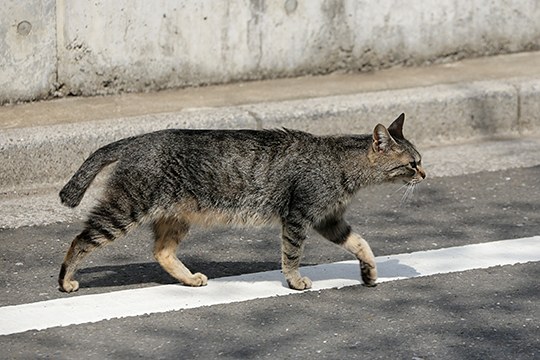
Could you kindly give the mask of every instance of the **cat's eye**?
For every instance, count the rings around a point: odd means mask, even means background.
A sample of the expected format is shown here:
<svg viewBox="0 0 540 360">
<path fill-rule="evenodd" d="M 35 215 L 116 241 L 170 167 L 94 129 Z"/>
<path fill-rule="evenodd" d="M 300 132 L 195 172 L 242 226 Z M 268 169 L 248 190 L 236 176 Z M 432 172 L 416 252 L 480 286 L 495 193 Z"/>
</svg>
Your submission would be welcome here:
<svg viewBox="0 0 540 360">
<path fill-rule="evenodd" d="M 413 161 L 408 164 L 414 169 L 418 168 L 417 167 L 417 165 L 416 161 Z"/>
</svg>

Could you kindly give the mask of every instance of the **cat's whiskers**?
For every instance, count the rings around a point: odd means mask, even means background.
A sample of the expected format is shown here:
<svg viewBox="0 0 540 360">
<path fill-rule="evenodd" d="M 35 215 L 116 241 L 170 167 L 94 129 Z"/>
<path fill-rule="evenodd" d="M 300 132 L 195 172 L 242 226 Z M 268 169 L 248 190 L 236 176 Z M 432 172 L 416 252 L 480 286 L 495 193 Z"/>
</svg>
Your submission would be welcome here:
<svg viewBox="0 0 540 360">
<path fill-rule="evenodd" d="M 406 187 L 405 191 L 402 197 L 400 202 L 400 206 L 402 206 L 411 199 L 414 193 L 415 187 L 416 189 L 417 182 L 413 181 L 411 181 L 404 185 Z"/>
<path fill-rule="evenodd" d="M 404 188 L 408 187 L 411 184 L 408 182 L 406 183 L 405 183 L 394 192 L 394 194 L 401 191 Z"/>
</svg>

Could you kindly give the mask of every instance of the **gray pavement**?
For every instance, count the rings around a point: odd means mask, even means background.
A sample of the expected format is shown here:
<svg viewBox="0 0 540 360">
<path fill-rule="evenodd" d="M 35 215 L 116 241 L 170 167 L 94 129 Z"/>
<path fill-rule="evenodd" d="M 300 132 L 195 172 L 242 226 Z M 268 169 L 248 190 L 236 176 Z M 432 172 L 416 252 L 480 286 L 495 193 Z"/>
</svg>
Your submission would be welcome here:
<svg viewBox="0 0 540 360">
<path fill-rule="evenodd" d="M 1 340 L 9 351 L 0 358 L 58 358 L 121 359 L 137 357 L 201 359 L 220 358 L 288 358 L 469 359 L 536 359 L 540 351 L 538 319 L 539 263 L 519 264 L 380 284 L 374 289 L 358 286 L 179 311 L 141 316 L 3 336 Z M 377 256 L 539 235 L 540 231 L 540 166 L 427 179 L 410 202 L 400 206 L 401 195 L 392 185 L 377 187 L 360 193 L 348 214 L 349 221 L 370 243 Z M 152 242 L 148 229 L 143 229 L 95 253 L 85 261 L 79 274 L 81 289 L 75 294 L 60 293 L 55 286 L 58 266 L 71 239 L 80 229 L 81 223 L 68 223 L 0 230 L 0 250 L 2 265 L 0 304 L 6 305 L 175 283 L 153 260 L 151 254 Z M 195 229 L 178 253 L 188 266 L 213 278 L 275 269 L 279 268 L 279 230 L 275 228 L 256 229 Z M 312 233 L 307 243 L 303 264 L 309 265 L 351 259 L 347 253 Z"/>
<path fill-rule="evenodd" d="M 369 188 L 359 194 L 346 215 L 353 228 L 367 238 L 377 256 L 409 252 L 531 236 L 540 234 L 540 166 L 428 179 L 420 185 L 409 203 L 401 204 L 402 192 L 398 191 L 399 185 L 391 184 Z M 0 295 L 1 304 L 12 304 L 35 299 L 46 300 L 66 296 L 56 290 L 57 271 L 70 242 L 81 229 L 81 221 L 70 221 L 57 224 L 0 230 L 0 247 L 5 274 L 0 279 L 8 285 Z M 178 253 L 193 269 L 204 271 L 210 278 L 279 269 L 279 229 L 274 227 L 248 229 L 220 227 L 208 229 L 194 227 Z M 99 292 L 174 282 L 155 262 L 152 255 L 152 236 L 149 228 L 141 227 L 126 238 L 93 253 L 81 270 L 86 281 L 81 283 L 82 289 L 75 296 Z M 348 253 L 312 233 L 305 250 L 304 264 L 316 264 L 352 259 Z"/>
</svg>

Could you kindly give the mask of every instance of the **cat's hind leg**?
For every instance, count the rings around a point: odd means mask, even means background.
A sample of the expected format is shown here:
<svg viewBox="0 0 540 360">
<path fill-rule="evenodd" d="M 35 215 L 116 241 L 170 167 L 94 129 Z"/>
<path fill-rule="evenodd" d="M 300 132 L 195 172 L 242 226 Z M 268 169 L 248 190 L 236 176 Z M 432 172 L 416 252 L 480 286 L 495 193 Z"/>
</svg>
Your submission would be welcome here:
<svg viewBox="0 0 540 360">
<path fill-rule="evenodd" d="M 85 228 L 72 242 L 64 258 L 60 271 L 58 281 L 60 290 L 66 292 L 72 292 L 77 291 L 79 287 L 79 283 L 74 279 L 74 275 L 81 261 L 89 254 L 97 248 L 101 247 L 113 241 L 126 233 L 136 221 L 129 216 L 125 216 L 119 209 L 109 203 L 102 203 L 94 208 L 85 224 Z"/>
<path fill-rule="evenodd" d="M 304 241 L 306 238 L 306 230 L 302 227 L 284 223 L 282 231 L 282 271 L 290 288 L 297 290 L 304 290 L 312 287 L 312 281 L 307 277 L 302 277 L 299 271 L 299 267 L 304 245 Z"/>
<path fill-rule="evenodd" d="M 316 231 L 332 242 L 341 246 L 356 256 L 360 263 L 360 267 L 361 277 L 364 285 L 369 287 L 376 286 L 377 274 L 376 262 L 372 251 L 367 241 L 360 236 L 352 231 L 350 225 L 343 219 L 336 218 L 334 219 L 328 219 L 315 227 Z"/>
<path fill-rule="evenodd" d="M 73 292 L 79 290 L 79 285 L 78 281 L 74 280 L 74 275 L 82 259 L 97 247 L 99 247 L 104 240 L 98 235 L 92 235 L 93 231 L 89 229 L 86 229 L 78 235 L 72 242 L 64 258 L 60 271 L 58 281 L 60 290 L 66 292 Z"/>
<path fill-rule="evenodd" d="M 181 282 L 186 285 L 195 287 L 207 285 L 208 278 L 203 274 L 199 273 L 192 274 L 190 270 L 177 258 L 176 251 L 179 244 L 189 231 L 189 222 L 175 218 L 163 218 L 155 221 L 153 227 L 155 235 L 154 256 L 161 266 L 165 270 L 172 276 Z"/>
</svg>

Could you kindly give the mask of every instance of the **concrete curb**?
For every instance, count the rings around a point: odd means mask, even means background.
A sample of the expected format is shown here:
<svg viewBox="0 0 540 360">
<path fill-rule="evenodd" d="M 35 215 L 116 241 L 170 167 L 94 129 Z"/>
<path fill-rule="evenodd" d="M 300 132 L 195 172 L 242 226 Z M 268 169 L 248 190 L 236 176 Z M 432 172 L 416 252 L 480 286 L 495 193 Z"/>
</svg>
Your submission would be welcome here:
<svg viewBox="0 0 540 360">
<path fill-rule="evenodd" d="M 215 108 L 197 108 L 171 113 L 146 115 L 126 118 L 115 118 L 92 122 L 43 126 L 19 129 L 0 130 L 0 191 L 8 192 L 19 189 L 41 187 L 66 181 L 90 153 L 105 144 L 124 137 L 165 128 L 266 128 L 285 127 L 304 130 L 319 134 L 354 133 L 369 133 L 377 122 L 388 124 L 403 111 L 407 114 L 405 129 L 406 136 L 421 147 L 453 142 L 502 136 L 516 136 L 526 134 L 537 134 L 540 129 L 540 77 L 530 78 L 511 78 L 493 81 L 480 81 L 343 95 Z"/>
<path fill-rule="evenodd" d="M 513 176 L 512 168 L 540 166 L 540 137 L 530 138 L 525 137 L 517 139 L 485 141 L 455 145 L 440 146 L 422 149 L 423 161 L 428 173 L 428 185 L 431 178 L 437 177 L 458 176 L 485 171 L 495 171 L 506 170 L 509 178 Z M 0 219 L 0 229 L 45 225 L 63 222 L 74 222 L 83 220 L 101 195 L 102 187 L 99 180 L 87 192 L 80 205 L 73 209 L 61 205 L 58 195 L 59 190 L 63 184 L 64 179 L 61 183 L 55 184 L 46 188 L 4 193 L 0 194 L 0 208 L 2 212 Z M 388 196 L 398 200 L 402 196 L 402 192 L 393 190 Z M 424 191 L 426 185 L 422 185 L 418 191 Z M 104 170 L 102 178 L 108 176 Z"/>
</svg>

